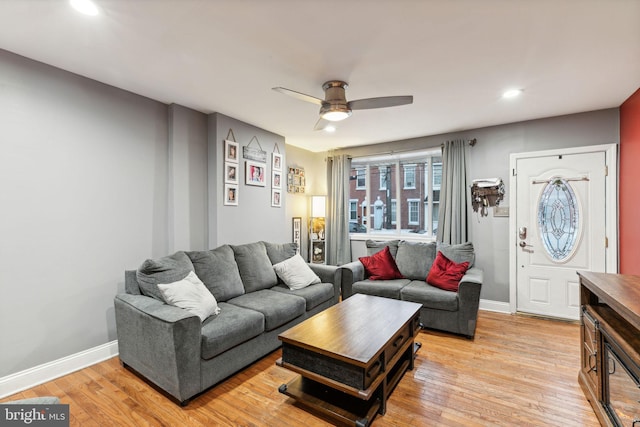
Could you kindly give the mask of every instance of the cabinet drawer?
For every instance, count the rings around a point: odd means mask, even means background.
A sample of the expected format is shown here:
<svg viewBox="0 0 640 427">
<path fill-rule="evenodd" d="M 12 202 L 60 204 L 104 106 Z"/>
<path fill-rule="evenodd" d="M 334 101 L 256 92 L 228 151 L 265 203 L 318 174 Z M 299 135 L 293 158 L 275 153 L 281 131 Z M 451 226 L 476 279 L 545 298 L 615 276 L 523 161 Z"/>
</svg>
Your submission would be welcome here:
<svg viewBox="0 0 640 427">
<path fill-rule="evenodd" d="M 395 334 L 385 349 L 384 354 L 384 358 L 385 364 L 388 364 L 389 362 L 396 354 L 405 343 L 411 338 L 412 334 L 413 323 L 411 322 L 408 324 Z"/>
</svg>

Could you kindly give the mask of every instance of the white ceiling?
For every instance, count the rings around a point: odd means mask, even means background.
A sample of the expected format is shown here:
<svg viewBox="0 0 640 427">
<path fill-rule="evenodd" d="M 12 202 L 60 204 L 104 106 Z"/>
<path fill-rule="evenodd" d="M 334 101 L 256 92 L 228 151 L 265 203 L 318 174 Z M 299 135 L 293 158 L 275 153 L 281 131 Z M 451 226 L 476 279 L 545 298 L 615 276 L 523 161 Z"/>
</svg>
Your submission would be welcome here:
<svg viewBox="0 0 640 427">
<path fill-rule="evenodd" d="M 640 87 L 640 0 L 207 0 L 96 0 L 102 12 L 98 17 L 84 17 L 68 7 L 67 0 L 0 0 L 0 48 L 169 104 L 176 103 L 207 113 L 216 111 L 284 136 L 287 143 L 314 151 L 451 132 L 544 117 L 616 107 Z M 356 111 L 331 134 L 312 130 L 318 116 L 318 107 L 272 91 L 272 87 L 281 86 L 322 98 L 322 83 L 333 78 L 348 81 L 347 99 L 397 95 L 414 95 L 414 104 L 386 109 Z M 505 88 L 523 88 L 523 96 L 512 100 L 500 99 Z"/>
</svg>

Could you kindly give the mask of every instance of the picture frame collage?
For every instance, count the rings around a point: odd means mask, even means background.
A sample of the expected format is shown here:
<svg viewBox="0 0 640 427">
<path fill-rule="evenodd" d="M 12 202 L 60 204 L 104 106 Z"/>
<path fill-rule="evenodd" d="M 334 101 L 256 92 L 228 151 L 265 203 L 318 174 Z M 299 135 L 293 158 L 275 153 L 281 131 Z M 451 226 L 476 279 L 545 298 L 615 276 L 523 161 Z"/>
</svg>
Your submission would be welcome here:
<svg viewBox="0 0 640 427">
<path fill-rule="evenodd" d="M 296 167 L 288 167 L 287 185 L 287 189 L 288 193 L 303 194 L 305 193 L 306 179 L 305 172 L 304 168 Z"/>
<path fill-rule="evenodd" d="M 225 139 L 223 148 L 224 158 L 224 206 L 238 206 L 239 200 L 239 185 L 240 165 L 239 159 L 240 155 L 240 148 L 239 143 Z M 271 206 L 278 208 L 282 207 L 283 165 L 283 155 L 278 152 L 273 152 L 271 158 Z M 267 177 L 268 175 L 266 162 L 254 160 L 245 160 L 245 185 L 263 187 L 267 187 Z"/>
</svg>

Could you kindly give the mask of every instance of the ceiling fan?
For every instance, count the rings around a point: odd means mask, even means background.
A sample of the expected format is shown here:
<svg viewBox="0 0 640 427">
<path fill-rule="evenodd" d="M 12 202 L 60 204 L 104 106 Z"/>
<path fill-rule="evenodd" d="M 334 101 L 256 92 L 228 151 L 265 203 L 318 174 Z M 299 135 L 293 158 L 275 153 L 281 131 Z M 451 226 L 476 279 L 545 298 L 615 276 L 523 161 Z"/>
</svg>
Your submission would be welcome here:
<svg viewBox="0 0 640 427">
<path fill-rule="evenodd" d="M 331 122 L 341 121 L 351 116 L 353 110 L 359 110 L 390 107 L 409 104 L 413 103 L 413 96 L 394 96 L 370 98 L 348 101 L 346 100 L 345 91 L 348 86 L 347 82 L 336 80 L 332 80 L 324 83 L 322 87 L 325 93 L 325 99 L 318 98 L 282 87 L 274 87 L 273 90 L 291 96 L 300 100 L 320 105 L 320 118 L 313 129 L 318 130 L 322 130 L 328 127 Z"/>
</svg>

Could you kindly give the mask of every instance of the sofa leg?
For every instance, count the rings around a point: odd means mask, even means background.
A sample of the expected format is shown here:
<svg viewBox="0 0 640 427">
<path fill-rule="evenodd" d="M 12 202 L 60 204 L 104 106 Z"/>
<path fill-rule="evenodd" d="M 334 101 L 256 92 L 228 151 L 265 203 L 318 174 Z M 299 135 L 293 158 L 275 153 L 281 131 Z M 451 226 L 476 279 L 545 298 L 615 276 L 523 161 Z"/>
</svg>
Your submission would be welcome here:
<svg viewBox="0 0 640 427">
<path fill-rule="evenodd" d="M 185 407 L 190 403 L 191 399 L 187 399 L 183 401 L 180 401 L 179 403 L 180 407 Z"/>
</svg>

